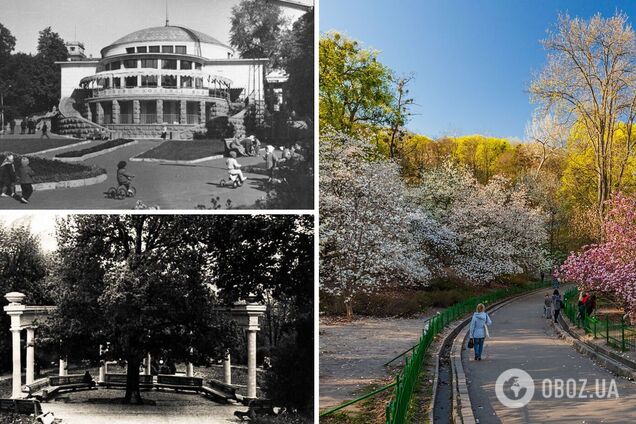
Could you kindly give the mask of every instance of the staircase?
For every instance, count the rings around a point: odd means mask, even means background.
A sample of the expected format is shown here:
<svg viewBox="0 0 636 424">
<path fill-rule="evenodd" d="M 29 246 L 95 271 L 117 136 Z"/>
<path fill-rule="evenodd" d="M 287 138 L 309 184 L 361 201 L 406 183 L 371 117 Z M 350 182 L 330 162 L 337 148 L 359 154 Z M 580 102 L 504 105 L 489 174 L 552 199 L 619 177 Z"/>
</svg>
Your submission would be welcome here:
<svg viewBox="0 0 636 424">
<path fill-rule="evenodd" d="M 86 138 L 94 133 L 96 129 L 100 133 L 104 128 L 107 132 L 109 130 L 105 127 L 84 118 L 75 107 L 76 102 L 81 98 L 85 97 L 85 93 L 81 90 L 76 89 L 70 97 L 61 98 L 59 105 L 59 110 L 60 114 L 59 119 L 59 128 L 58 133 L 61 135 L 69 135 L 78 138 Z"/>
</svg>

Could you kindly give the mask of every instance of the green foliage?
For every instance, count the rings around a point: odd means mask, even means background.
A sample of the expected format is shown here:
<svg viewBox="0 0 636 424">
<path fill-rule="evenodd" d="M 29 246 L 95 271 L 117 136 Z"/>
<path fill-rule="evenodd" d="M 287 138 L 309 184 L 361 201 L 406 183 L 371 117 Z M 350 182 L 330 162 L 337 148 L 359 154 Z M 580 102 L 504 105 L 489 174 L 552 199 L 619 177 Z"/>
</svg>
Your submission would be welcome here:
<svg viewBox="0 0 636 424">
<path fill-rule="evenodd" d="M 307 116 L 313 120 L 314 108 L 314 91 L 307 88 L 314 86 L 314 14 L 313 9 L 299 18 L 294 24 L 290 34 L 286 38 L 287 42 L 283 44 L 282 59 L 284 68 L 289 76 L 286 86 L 288 91 L 292 109 L 296 112 L 297 116 Z"/>
<path fill-rule="evenodd" d="M 4 59 L 11 54 L 11 52 L 15 49 L 16 39 L 11 33 L 10 30 L 1 24 L 0 25 L 0 58 Z"/>
<path fill-rule="evenodd" d="M 335 130 L 350 134 L 362 125 L 379 125 L 385 123 L 387 118 L 387 109 L 393 100 L 391 88 L 391 71 L 377 60 L 378 52 L 361 48 L 357 41 L 352 40 L 336 32 L 332 32 L 321 37 L 319 48 L 320 86 L 320 124 L 323 129 L 330 127 Z"/>
<path fill-rule="evenodd" d="M 37 156 L 29 156 L 29 166 L 35 171 L 34 180 L 37 183 L 64 181 L 89 178 L 107 173 L 104 169 L 79 163 L 66 163 L 61 161 L 48 159 Z M 21 155 L 14 154 L 14 163 L 17 169 L 20 165 Z M 8 152 L 4 152 L 0 154 L 0 161 L 4 160 Z"/>
<path fill-rule="evenodd" d="M 210 119 L 206 124 L 207 137 L 213 139 L 219 139 L 230 138 L 234 136 L 235 132 L 234 126 L 229 120 L 227 116 L 221 116 Z"/>
</svg>

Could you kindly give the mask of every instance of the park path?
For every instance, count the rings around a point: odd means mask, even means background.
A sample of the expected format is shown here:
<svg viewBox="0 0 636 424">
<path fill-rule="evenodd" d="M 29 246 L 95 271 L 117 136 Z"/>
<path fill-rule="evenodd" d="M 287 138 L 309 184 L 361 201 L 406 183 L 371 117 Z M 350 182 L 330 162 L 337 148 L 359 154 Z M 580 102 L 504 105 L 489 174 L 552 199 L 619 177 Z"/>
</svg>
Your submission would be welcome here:
<svg viewBox="0 0 636 424">
<path fill-rule="evenodd" d="M 161 140 L 140 140 L 137 144 L 121 148 L 103 155 L 88 159 L 81 163 L 101 167 L 107 170 L 109 179 L 102 183 L 84 187 L 39 191 L 34 192 L 30 204 L 24 205 L 12 199 L 0 199 L 0 209 L 132 209 L 138 199 L 149 206 L 157 205 L 162 209 L 192 209 L 199 205 L 211 206 L 211 197 L 219 197 L 221 206 L 225 209 L 226 201 L 230 199 L 234 208 L 253 208 L 256 201 L 266 195 L 262 187 L 267 177 L 261 174 L 245 173 L 248 179 L 244 186 L 236 189 L 218 186 L 219 181 L 227 176 L 224 157 L 190 165 L 175 165 L 144 162 L 129 162 L 130 158 L 159 145 Z M 117 163 L 121 160 L 129 161 L 127 168 L 135 177 L 133 184 L 137 189 L 137 197 L 118 200 L 104 198 L 104 192 L 111 186 L 116 185 L 115 171 Z M 260 157 L 239 158 L 239 164 L 252 166 L 259 165 L 264 166 L 264 160 Z M 51 158 L 62 151 L 78 149 L 74 147 L 43 154 L 44 157 Z M 85 148 L 92 147 L 92 143 L 80 147 Z"/>
<path fill-rule="evenodd" d="M 324 320 L 320 322 L 319 404 L 321 410 L 355 398 L 363 388 L 388 376 L 387 371 L 383 364 L 417 343 L 425 325 L 425 317 L 408 319 L 396 318 L 375 318 L 363 317 L 351 322 L 329 322 Z M 403 364 L 403 357 L 392 364 L 397 365 Z"/>
<path fill-rule="evenodd" d="M 509 303 L 492 314 L 491 338 L 486 340 L 485 358 L 477 363 L 472 358 L 472 351 L 463 350 L 462 357 L 468 383 L 470 397 L 475 417 L 480 424 L 501 423 L 586 423 L 633 423 L 636 415 L 636 383 L 617 377 L 595 364 L 591 359 L 578 353 L 572 346 L 557 338 L 549 321 L 541 317 L 544 292 L 539 292 Z M 547 378 L 572 379 L 588 379 L 587 394 L 595 394 L 595 379 L 606 379 L 608 388 L 611 379 L 615 378 L 619 398 L 591 399 L 543 398 L 542 393 L 542 381 Z M 529 373 L 533 379 L 535 387 L 534 397 L 527 406 L 517 409 L 510 409 L 500 403 L 495 394 L 495 382 L 500 373 L 511 368 L 519 368 Z M 577 381 L 577 396 L 581 386 Z"/>
</svg>

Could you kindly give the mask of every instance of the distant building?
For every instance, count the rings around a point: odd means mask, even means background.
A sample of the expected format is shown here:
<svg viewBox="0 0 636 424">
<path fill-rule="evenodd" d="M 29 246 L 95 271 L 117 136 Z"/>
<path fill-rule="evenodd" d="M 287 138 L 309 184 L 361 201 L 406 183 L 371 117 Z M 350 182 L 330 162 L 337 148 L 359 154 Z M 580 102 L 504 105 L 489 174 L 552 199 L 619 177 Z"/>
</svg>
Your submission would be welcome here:
<svg viewBox="0 0 636 424">
<path fill-rule="evenodd" d="M 165 125 L 180 138 L 191 138 L 194 131 L 213 117 L 229 115 L 237 104 L 241 109 L 251 104 L 261 111 L 264 103 L 264 68 L 269 59 L 235 59 L 235 50 L 208 35 L 182 26 L 167 25 L 143 29 L 124 36 L 102 49 L 100 60 L 86 60 L 82 43 L 67 43 L 71 60 L 67 62 L 57 62 L 61 68 L 61 92 L 60 111 L 66 116 L 75 114 L 127 137 L 141 138 L 158 136 L 161 127 Z"/>
</svg>

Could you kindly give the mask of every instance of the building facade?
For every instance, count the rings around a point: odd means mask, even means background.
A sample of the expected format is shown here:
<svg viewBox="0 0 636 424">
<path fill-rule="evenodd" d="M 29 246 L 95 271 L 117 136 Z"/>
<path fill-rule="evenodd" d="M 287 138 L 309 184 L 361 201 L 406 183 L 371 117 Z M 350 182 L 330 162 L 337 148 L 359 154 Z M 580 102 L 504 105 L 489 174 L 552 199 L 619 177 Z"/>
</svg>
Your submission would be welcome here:
<svg viewBox="0 0 636 424">
<path fill-rule="evenodd" d="M 208 35 L 185 27 L 168 25 L 139 30 L 121 38 L 101 50 L 101 60 L 72 60 L 57 63 L 61 66 L 61 92 L 60 111 L 65 116 L 80 116 L 121 136 L 136 138 L 156 138 L 165 125 L 176 138 L 190 139 L 195 131 L 203 129 L 206 122 L 217 116 L 226 116 L 238 123 L 249 105 L 255 105 L 258 110 L 262 110 L 264 99 L 264 69 L 267 59 L 236 59 L 234 50 Z"/>
</svg>

